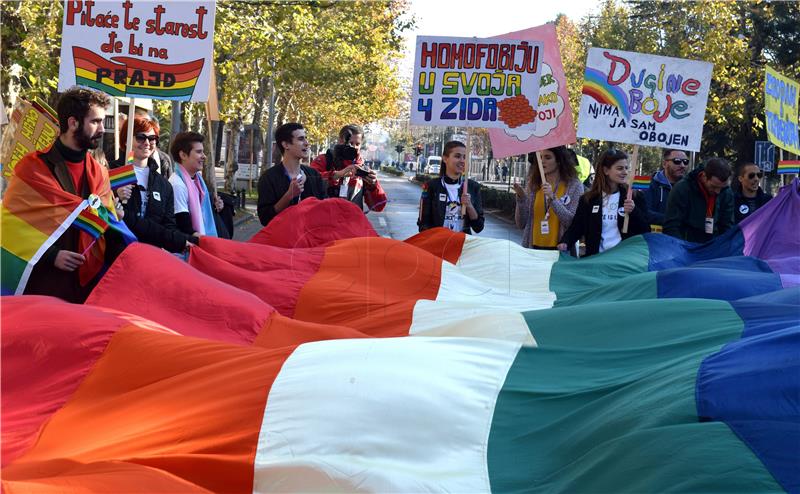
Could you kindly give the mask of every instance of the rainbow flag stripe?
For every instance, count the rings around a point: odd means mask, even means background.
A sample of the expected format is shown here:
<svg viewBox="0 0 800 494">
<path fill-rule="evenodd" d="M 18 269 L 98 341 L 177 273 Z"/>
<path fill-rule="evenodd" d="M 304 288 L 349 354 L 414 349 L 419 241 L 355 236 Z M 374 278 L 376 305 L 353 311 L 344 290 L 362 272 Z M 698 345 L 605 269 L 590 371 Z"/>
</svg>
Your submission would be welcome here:
<svg viewBox="0 0 800 494">
<path fill-rule="evenodd" d="M 778 174 L 800 174 L 800 160 L 785 160 L 778 163 L 778 167 L 777 170 Z"/>
<path fill-rule="evenodd" d="M 96 239 L 103 235 L 109 227 L 109 224 L 99 216 L 93 212 L 91 208 L 87 207 L 78 215 L 73 223 L 73 225 L 87 233 L 95 239 Z"/>
<path fill-rule="evenodd" d="M 151 98 L 187 101 L 191 99 L 196 84 L 204 65 L 204 59 L 178 64 L 161 64 L 128 57 L 114 57 L 109 60 L 85 48 L 73 47 L 73 56 L 76 74 L 76 82 L 80 85 L 94 88 L 115 96 L 141 96 Z"/>
<path fill-rule="evenodd" d="M 109 170 L 109 177 L 112 191 L 124 186 L 136 183 L 136 177 L 133 164 L 131 162 L 133 156 L 130 156 L 125 166 Z"/>
<path fill-rule="evenodd" d="M 633 182 L 633 190 L 648 190 L 651 179 L 651 176 L 635 176 Z"/>
<path fill-rule="evenodd" d="M 627 100 L 624 92 L 618 86 L 610 86 L 606 81 L 606 75 L 595 69 L 587 67 L 585 71 L 584 85 L 581 93 L 594 98 L 598 103 L 616 106 L 624 118 L 630 119 L 631 115 L 627 104 Z"/>
</svg>

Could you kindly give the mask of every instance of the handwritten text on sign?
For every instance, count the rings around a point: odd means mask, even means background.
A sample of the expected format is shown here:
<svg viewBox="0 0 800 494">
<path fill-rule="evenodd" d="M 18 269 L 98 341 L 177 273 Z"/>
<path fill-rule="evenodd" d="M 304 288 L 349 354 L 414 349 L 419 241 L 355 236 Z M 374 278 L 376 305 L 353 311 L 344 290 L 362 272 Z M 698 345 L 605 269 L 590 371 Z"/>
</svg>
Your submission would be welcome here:
<svg viewBox="0 0 800 494">
<path fill-rule="evenodd" d="M 578 123 L 578 136 L 634 144 L 699 151 L 703 124 L 713 65 L 711 63 L 599 48 L 590 48 L 588 55 Z"/>
<path fill-rule="evenodd" d="M 411 123 L 421 125 L 467 126 L 477 127 L 534 128 L 537 117 L 536 110 L 541 74 L 542 43 L 512 40 L 419 36 L 417 40 L 414 77 L 412 83 Z"/>
<path fill-rule="evenodd" d="M 161 99 L 207 101 L 213 50 L 215 4 L 214 0 L 196 0 L 176 2 L 145 0 L 82 1 L 78 0 L 65 0 L 59 83 L 59 91 L 63 91 L 76 84 L 100 90 L 114 96 L 134 96 Z"/>
<path fill-rule="evenodd" d="M 767 65 L 765 73 L 765 113 L 768 137 L 770 141 L 779 147 L 795 154 L 800 154 L 800 144 L 798 134 L 798 94 L 800 90 L 800 83 L 783 76 Z"/>
</svg>

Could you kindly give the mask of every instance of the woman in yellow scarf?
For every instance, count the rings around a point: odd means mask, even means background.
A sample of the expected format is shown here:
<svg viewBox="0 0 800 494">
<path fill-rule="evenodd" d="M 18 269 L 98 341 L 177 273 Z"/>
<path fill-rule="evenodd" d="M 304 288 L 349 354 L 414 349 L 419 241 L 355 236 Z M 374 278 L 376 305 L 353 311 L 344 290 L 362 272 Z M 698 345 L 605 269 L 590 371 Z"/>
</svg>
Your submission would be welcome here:
<svg viewBox="0 0 800 494">
<path fill-rule="evenodd" d="M 522 245 L 527 248 L 552 250 L 556 248 L 558 241 L 571 223 L 578 205 L 578 201 L 585 189 L 578 179 L 575 164 L 565 145 L 540 151 L 546 180 L 541 179 L 536 153 L 528 153 L 529 169 L 526 188 L 521 187 L 518 183 L 514 185 L 517 200 L 515 218 L 518 228 L 523 229 Z"/>
</svg>

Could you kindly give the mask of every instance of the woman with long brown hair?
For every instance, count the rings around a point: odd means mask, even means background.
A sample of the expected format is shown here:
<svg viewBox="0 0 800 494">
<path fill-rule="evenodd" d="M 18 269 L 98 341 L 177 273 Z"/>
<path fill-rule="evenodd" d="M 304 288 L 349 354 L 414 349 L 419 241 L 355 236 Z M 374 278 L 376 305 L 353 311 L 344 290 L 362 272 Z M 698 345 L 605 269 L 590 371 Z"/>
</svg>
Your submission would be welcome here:
<svg viewBox="0 0 800 494">
<path fill-rule="evenodd" d="M 527 179 L 527 185 L 524 189 L 518 184 L 514 184 L 516 199 L 515 221 L 518 228 L 523 229 L 522 246 L 528 248 L 554 250 L 560 238 L 570 225 L 577 209 L 580 196 L 585 189 L 578 179 L 575 165 L 565 145 L 540 151 L 545 177 L 544 181 L 540 175 L 536 153 L 528 153 L 528 160 L 530 164 Z"/>
<path fill-rule="evenodd" d="M 467 150 L 463 142 L 457 141 L 449 141 L 444 145 L 440 170 L 440 177 L 432 179 L 423 184 L 418 222 L 419 231 L 442 226 L 451 230 L 467 233 L 477 233 L 483 230 L 484 224 L 484 217 L 480 192 L 480 183 L 465 177 L 466 159 Z"/>
<path fill-rule="evenodd" d="M 591 189 L 581 197 L 572 224 L 562 237 L 557 248 L 563 251 L 582 237 L 585 238 L 586 248 L 585 257 L 609 250 L 626 238 L 650 231 L 644 199 L 640 193 L 636 192 L 631 200 L 626 199 L 627 190 L 626 179 L 629 172 L 628 157 L 624 152 L 611 148 L 602 153 L 595 164 L 596 175 Z M 625 213 L 630 216 L 627 234 L 622 232 Z"/>
</svg>

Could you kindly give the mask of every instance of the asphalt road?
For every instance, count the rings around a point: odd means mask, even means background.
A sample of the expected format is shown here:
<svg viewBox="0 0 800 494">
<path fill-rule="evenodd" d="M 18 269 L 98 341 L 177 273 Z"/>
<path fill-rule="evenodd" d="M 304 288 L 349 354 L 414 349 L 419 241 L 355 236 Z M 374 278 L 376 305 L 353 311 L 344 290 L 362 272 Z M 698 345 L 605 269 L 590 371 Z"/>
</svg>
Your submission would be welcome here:
<svg viewBox="0 0 800 494">
<path fill-rule="evenodd" d="M 371 212 L 366 215 L 379 235 L 399 240 L 403 240 L 418 233 L 418 228 L 416 223 L 419 211 L 419 204 L 421 189 L 419 185 L 409 181 L 410 174 L 400 177 L 384 174 L 380 174 L 379 179 L 389 199 L 389 203 L 382 213 Z M 521 233 L 513 223 L 503 218 L 487 214 L 485 218 L 485 229 L 477 235 L 483 237 L 507 239 L 516 242 L 520 241 Z"/>
<path fill-rule="evenodd" d="M 399 240 L 404 240 L 418 233 L 418 228 L 416 224 L 418 214 L 421 189 L 419 185 L 409 181 L 411 174 L 401 177 L 379 173 L 379 180 L 387 194 L 389 202 L 383 212 L 368 212 L 367 217 L 378 234 L 382 236 Z M 519 243 L 521 234 L 513 223 L 503 218 L 487 214 L 485 221 L 485 229 L 477 235 L 482 237 L 507 239 Z M 234 240 L 246 241 L 262 227 L 256 218 L 252 218 L 234 227 Z"/>
</svg>

